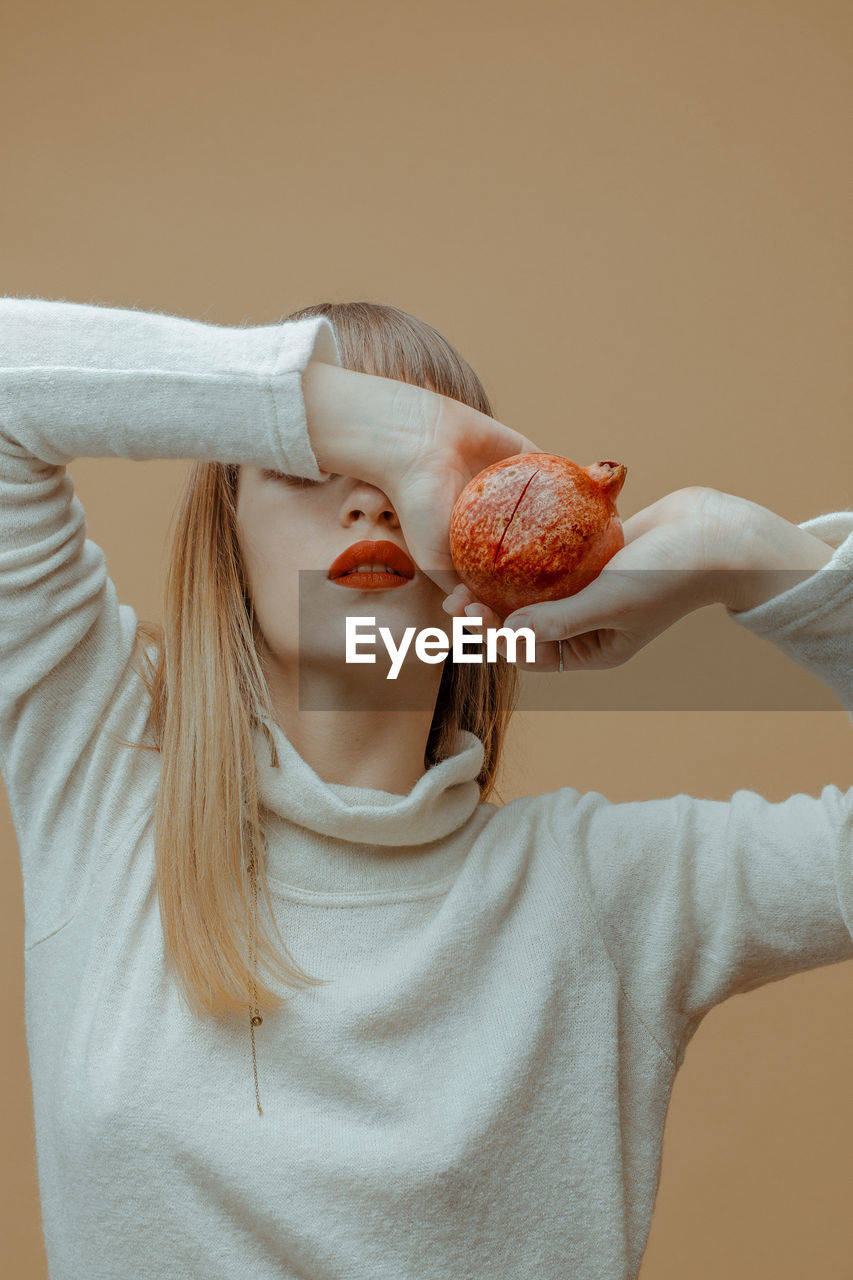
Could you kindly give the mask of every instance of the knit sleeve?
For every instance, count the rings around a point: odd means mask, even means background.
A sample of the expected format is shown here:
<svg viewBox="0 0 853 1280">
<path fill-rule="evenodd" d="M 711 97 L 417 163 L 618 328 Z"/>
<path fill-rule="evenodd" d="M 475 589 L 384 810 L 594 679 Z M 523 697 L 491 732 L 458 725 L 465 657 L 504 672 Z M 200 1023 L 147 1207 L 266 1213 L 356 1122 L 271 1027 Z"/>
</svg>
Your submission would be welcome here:
<svg viewBox="0 0 853 1280">
<path fill-rule="evenodd" d="M 566 855 L 563 864 L 581 901 L 586 901 L 629 1003 L 664 1050 L 678 1063 L 704 1014 L 727 998 L 797 972 L 853 958 L 853 788 L 825 785 L 818 796 L 798 793 L 774 803 L 749 790 L 737 790 L 728 802 L 680 794 L 660 800 L 614 803 L 598 792 L 582 794 L 568 787 L 543 797 L 552 839 Z M 778 597 L 733 618 L 774 643 L 833 690 L 849 714 L 853 702 L 853 512 L 816 518 L 804 526 L 837 548 L 828 564 Z"/>
<path fill-rule="evenodd" d="M 30 896 L 31 870 L 64 828 L 70 846 L 81 793 L 114 779 L 106 758 L 117 759 L 115 747 L 103 745 L 105 727 L 115 728 L 128 705 L 137 617 L 130 604 L 119 604 L 102 549 L 86 537 L 85 515 L 65 465 L 76 457 L 196 459 L 264 466 L 323 480 L 308 439 L 301 377 L 310 359 L 340 364 L 334 333 L 325 317 L 256 327 L 224 327 L 164 314 L 68 302 L 0 297 L 0 762 L 25 868 L 25 904 Z M 58 894 L 56 865 L 44 876 Z"/>
</svg>

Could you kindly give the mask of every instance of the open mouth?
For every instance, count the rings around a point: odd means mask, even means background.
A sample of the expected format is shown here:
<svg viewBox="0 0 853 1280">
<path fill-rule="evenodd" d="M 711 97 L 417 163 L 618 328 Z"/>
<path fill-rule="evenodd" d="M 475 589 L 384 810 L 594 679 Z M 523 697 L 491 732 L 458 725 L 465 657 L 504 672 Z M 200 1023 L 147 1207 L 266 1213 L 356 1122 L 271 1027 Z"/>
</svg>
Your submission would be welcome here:
<svg viewBox="0 0 853 1280">
<path fill-rule="evenodd" d="M 333 563 L 328 572 L 328 578 L 338 584 L 357 589 L 383 589 L 404 585 L 415 577 L 415 566 L 408 556 L 395 544 L 388 541 L 373 541 L 363 540 L 346 549 Z"/>
<path fill-rule="evenodd" d="M 367 587 L 403 585 L 411 579 L 396 573 L 389 566 L 381 565 L 361 565 L 356 568 L 338 576 L 333 580 L 340 585 L 363 588 Z"/>
</svg>

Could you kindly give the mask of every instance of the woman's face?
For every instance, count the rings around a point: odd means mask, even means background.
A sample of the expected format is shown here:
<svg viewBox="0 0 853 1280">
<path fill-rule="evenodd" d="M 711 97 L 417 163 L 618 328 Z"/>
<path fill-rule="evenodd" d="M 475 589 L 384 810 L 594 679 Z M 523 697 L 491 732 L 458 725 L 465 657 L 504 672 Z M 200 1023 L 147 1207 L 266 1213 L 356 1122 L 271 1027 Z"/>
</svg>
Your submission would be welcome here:
<svg viewBox="0 0 853 1280">
<path fill-rule="evenodd" d="M 386 656 L 377 628 L 387 626 L 398 644 L 407 626 L 447 628 L 448 617 L 441 608 L 445 593 L 411 561 L 397 516 L 387 496 L 375 486 L 348 476 L 334 475 L 324 482 L 311 482 L 254 466 L 239 467 L 237 491 L 238 536 L 247 583 L 268 659 L 283 666 L 298 657 L 300 665 L 342 668 L 339 674 L 365 674 L 364 665 L 345 664 L 345 617 L 374 617 L 376 624 L 361 626 L 362 635 L 376 630 L 376 645 L 360 643 L 359 653 L 376 653 L 377 668 Z M 354 563 L 334 565 L 355 543 L 389 543 L 405 557 L 391 567 L 405 572 L 329 576 L 367 564 L 386 565 L 394 556 L 391 548 L 358 552 Z"/>
</svg>

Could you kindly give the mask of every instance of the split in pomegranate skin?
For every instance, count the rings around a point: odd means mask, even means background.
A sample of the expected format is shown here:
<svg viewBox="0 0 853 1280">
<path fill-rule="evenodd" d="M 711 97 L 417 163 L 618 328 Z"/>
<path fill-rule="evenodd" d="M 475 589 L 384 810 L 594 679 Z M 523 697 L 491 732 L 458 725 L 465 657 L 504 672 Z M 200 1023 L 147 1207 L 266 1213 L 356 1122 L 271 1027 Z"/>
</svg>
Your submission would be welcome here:
<svg viewBox="0 0 853 1280">
<path fill-rule="evenodd" d="M 502 618 L 524 606 L 574 595 L 593 580 L 612 556 L 624 545 L 624 536 L 615 503 L 627 476 L 627 467 L 614 461 L 602 461 L 583 467 L 562 456 L 543 453 L 524 453 L 507 458 L 481 471 L 461 491 L 451 514 L 450 551 L 457 574 L 474 595 Z"/>
</svg>

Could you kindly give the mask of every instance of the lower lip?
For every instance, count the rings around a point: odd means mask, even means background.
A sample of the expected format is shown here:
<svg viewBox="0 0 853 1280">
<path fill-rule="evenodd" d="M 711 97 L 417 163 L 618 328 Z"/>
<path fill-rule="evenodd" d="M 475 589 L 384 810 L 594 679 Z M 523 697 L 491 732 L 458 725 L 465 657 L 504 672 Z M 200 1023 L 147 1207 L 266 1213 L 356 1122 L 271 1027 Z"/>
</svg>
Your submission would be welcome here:
<svg viewBox="0 0 853 1280">
<path fill-rule="evenodd" d="M 356 589 L 365 590 L 376 590 L 402 586 L 412 580 L 401 575 L 384 572 L 362 572 L 351 573 L 332 579 L 334 583 Z"/>
</svg>

